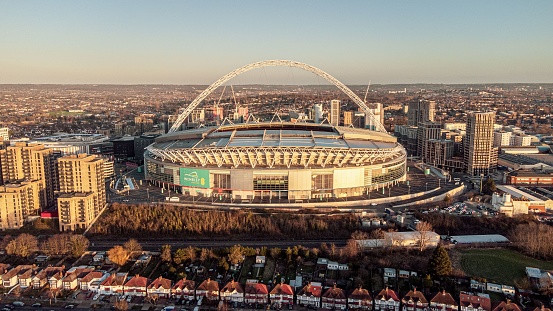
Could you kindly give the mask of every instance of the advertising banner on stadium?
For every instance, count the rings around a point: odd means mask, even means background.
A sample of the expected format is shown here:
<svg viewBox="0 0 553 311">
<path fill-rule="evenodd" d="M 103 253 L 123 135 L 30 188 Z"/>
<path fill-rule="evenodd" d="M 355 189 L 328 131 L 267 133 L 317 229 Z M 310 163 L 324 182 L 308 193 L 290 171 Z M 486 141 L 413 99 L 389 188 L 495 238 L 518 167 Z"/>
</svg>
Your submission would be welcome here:
<svg viewBox="0 0 553 311">
<path fill-rule="evenodd" d="M 209 171 L 200 169 L 180 168 L 180 185 L 184 186 L 193 187 L 205 188 L 209 188 L 210 183 L 209 178 Z"/>
</svg>

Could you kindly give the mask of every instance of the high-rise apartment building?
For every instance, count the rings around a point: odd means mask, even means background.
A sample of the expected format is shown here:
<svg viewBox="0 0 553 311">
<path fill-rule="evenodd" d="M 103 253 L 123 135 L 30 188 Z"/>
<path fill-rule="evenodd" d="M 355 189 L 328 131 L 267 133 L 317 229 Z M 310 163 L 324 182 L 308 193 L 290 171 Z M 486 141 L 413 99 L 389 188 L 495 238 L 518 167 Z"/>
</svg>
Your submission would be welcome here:
<svg viewBox="0 0 553 311">
<path fill-rule="evenodd" d="M 3 183 L 16 183 L 22 181 L 39 181 L 39 193 L 40 207 L 43 209 L 48 207 L 54 205 L 54 192 L 57 188 L 56 179 L 56 170 L 53 150 L 46 148 L 40 144 L 29 144 L 22 142 L 18 142 L 13 146 L 9 146 L 0 151 L 0 163 L 2 179 Z"/>
<path fill-rule="evenodd" d="M 420 100 L 418 101 L 409 103 L 408 110 L 408 125 L 413 126 L 419 126 L 420 123 L 427 121 L 435 121 L 435 108 L 436 104 L 435 101 Z"/>
<path fill-rule="evenodd" d="M 0 140 L 8 141 L 9 139 L 9 129 L 6 127 L 1 127 L 0 130 Z"/>
<path fill-rule="evenodd" d="M 39 191 L 40 187 L 40 181 L 25 181 L 20 183 L 7 184 L 0 187 L 0 230 L 13 229 L 18 229 L 22 227 L 27 217 L 33 215 L 37 215 L 40 209 Z"/>
<path fill-rule="evenodd" d="M 341 101 L 339 100 L 331 100 L 331 109 L 330 124 L 334 126 L 339 126 L 340 124 L 340 109 Z"/>
<path fill-rule="evenodd" d="M 96 217 L 103 211 L 106 203 L 106 197 L 104 181 L 104 160 L 93 155 L 81 154 L 58 158 L 58 163 L 60 194 L 58 201 L 58 207 L 60 231 L 71 231 L 88 228 Z"/>
<path fill-rule="evenodd" d="M 419 123 L 417 131 L 417 155 L 420 156 L 423 161 L 427 162 L 429 156 L 428 152 L 429 146 L 429 141 L 432 140 L 440 139 L 441 133 L 441 124 L 428 121 Z"/>
<path fill-rule="evenodd" d="M 464 146 L 464 162 L 467 173 L 472 176 L 486 176 L 496 169 L 497 165 L 497 148 L 493 146 L 494 138 L 494 130 L 495 112 L 475 112 L 468 115 L 466 130 L 466 134 Z"/>
</svg>

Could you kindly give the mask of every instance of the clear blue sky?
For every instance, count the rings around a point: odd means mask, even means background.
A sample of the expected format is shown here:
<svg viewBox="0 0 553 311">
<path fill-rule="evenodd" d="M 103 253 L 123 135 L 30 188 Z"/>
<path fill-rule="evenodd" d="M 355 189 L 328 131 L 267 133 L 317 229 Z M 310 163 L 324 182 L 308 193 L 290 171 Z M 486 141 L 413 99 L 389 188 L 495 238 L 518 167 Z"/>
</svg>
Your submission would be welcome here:
<svg viewBox="0 0 553 311">
<path fill-rule="evenodd" d="M 0 83 L 34 83 L 209 84 L 233 69 L 252 62 L 268 59 L 289 59 L 304 62 L 323 69 L 346 84 L 387 83 L 462 83 L 513 82 L 553 82 L 553 0 L 515 1 L 502 0 L 494 1 L 383 1 L 303 1 L 299 0 L 209 1 L 46 1 L 0 0 Z M 296 83 L 313 83 L 312 79 L 298 74 Z M 255 76 L 243 76 L 243 83 L 256 82 Z M 272 75 L 268 68 L 263 74 Z"/>
</svg>

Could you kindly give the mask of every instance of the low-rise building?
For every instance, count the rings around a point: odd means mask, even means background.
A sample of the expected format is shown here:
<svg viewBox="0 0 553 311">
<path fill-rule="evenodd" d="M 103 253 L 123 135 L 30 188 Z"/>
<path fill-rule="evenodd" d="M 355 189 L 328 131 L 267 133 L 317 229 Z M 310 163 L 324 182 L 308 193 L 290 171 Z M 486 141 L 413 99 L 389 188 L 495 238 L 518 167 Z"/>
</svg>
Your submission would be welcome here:
<svg viewBox="0 0 553 311">
<path fill-rule="evenodd" d="M 58 278 L 61 279 L 65 270 L 65 266 L 51 266 L 44 269 L 43 269 L 35 275 L 33 276 L 32 281 L 32 285 L 33 289 L 40 289 L 50 282 L 49 281 L 54 275 L 58 275 Z"/>
<path fill-rule="evenodd" d="M 245 302 L 253 304 L 267 304 L 269 295 L 267 286 L 261 283 L 247 282 L 245 286 Z"/>
<path fill-rule="evenodd" d="M 79 285 L 79 288 L 83 291 L 89 291 L 97 292 L 99 288 L 100 283 L 106 278 L 107 278 L 109 274 L 99 271 L 91 271 L 78 281 Z"/>
<path fill-rule="evenodd" d="M 275 285 L 275 286 L 271 291 L 269 296 L 270 298 L 270 302 L 274 304 L 275 303 L 277 303 L 281 305 L 285 304 L 289 305 L 293 305 L 294 303 L 294 292 L 291 286 L 287 284 L 281 283 Z"/>
<path fill-rule="evenodd" d="M 127 273 L 118 273 L 116 274 L 111 274 L 100 283 L 98 293 L 105 295 L 124 294 L 124 285 L 127 279 Z"/>
<path fill-rule="evenodd" d="M 319 308 L 320 306 L 321 295 L 322 287 L 321 283 L 313 282 L 306 285 L 298 292 L 296 296 L 297 300 L 297 303 L 301 305 L 314 307 Z"/>
<path fill-rule="evenodd" d="M 372 310 L 373 301 L 371 296 L 368 290 L 360 287 L 358 287 L 349 295 L 347 300 L 349 308 L 353 310 L 365 311 L 366 310 Z"/>
<path fill-rule="evenodd" d="M 184 278 L 180 280 L 171 288 L 171 296 L 176 299 L 193 300 L 195 299 L 195 282 L 192 280 L 188 280 Z"/>
<path fill-rule="evenodd" d="M 229 302 L 238 302 L 240 303 L 244 301 L 244 291 L 240 283 L 236 282 L 232 280 L 226 284 L 220 291 L 220 296 L 222 301 Z"/>
<path fill-rule="evenodd" d="M 124 294 L 128 295 L 137 296 L 146 296 L 147 292 L 147 287 L 149 283 L 149 279 L 148 278 L 137 275 L 135 275 L 135 276 L 129 279 L 124 285 Z"/>
<path fill-rule="evenodd" d="M 208 278 L 208 279 L 203 281 L 196 289 L 196 297 L 197 299 L 206 298 L 209 300 L 219 300 L 219 283 Z"/>
<path fill-rule="evenodd" d="M 400 300 L 396 292 L 387 287 L 381 290 L 376 296 L 374 300 L 374 311 L 399 311 L 400 307 Z"/>
<path fill-rule="evenodd" d="M 168 279 L 162 278 L 160 275 L 158 278 L 154 280 L 148 285 L 147 290 L 147 294 L 148 296 L 152 296 L 154 295 L 160 298 L 171 298 L 172 281 Z"/>
<path fill-rule="evenodd" d="M 407 293 L 402 299 L 402 311 L 427 311 L 429 304 L 423 293 L 419 291 L 415 288 Z"/>
<path fill-rule="evenodd" d="M 481 293 L 472 294 L 474 293 L 460 292 L 460 311 L 491 311 L 491 301 L 489 295 Z"/>
<path fill-rule="evenodd" d="M 337 310 L 345 310 L 347 307 L 347 299 L 344 291 L 340 288 L 335 285 L 332 287 L 327 289 L 322 295 L 321 304 L 322 308 L 326 309 Z"/>
<path fill-rule="evenodd" d="M 431 299 L 430 304 L 430 310 L 433 311 L 457 311 L 458 309 L 458 305 L 454 298 L 448 293 L 445 290 L 438 293 Z"/>
</svg>

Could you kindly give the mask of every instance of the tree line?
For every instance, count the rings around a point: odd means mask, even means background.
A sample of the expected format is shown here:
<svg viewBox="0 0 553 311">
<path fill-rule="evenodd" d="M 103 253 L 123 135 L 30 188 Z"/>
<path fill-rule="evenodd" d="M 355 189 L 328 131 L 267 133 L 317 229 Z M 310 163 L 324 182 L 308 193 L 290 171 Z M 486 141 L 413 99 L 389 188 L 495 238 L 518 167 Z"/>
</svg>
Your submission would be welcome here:
<svg viewBox="0 0 553 311">
<path fill-rule="evenodd" d="M 113 204 L 109 213 L 104 213 L 89 232 L 93 235 L 110 235 L 141 238 L 141 237 L 177 236 L 183 238 L 205 236 L 210 237 L 223 236 L 227 237 L 272 238 L 347 238 L 359 225 L 358 218 L 353 215 L 321 216 L 289 214 L 256 214 L 251 212 L 239 211 L 196 210 L 175 206 L 153 205 L 148 206 Z"/>
<path fill-rule="evenodd" d="M 57 256 L 61 257 L 66 256 L 70 256 L 74 258 L 78 258 L 87 251 L 89 244 L 89 240 L 84 236 L 76 234 L 56 234 L 51 236 L 45 240 L 41 241 L 35 236 L 27 233 L 23 233 L 15 237 L 8 235 L 5 236 L 0 243 L 0 248 L 5 250 L 8 255 L 13 255 L 25 258 L 36 252 L 40 252 L 49 256 Z"/>
</svg>

